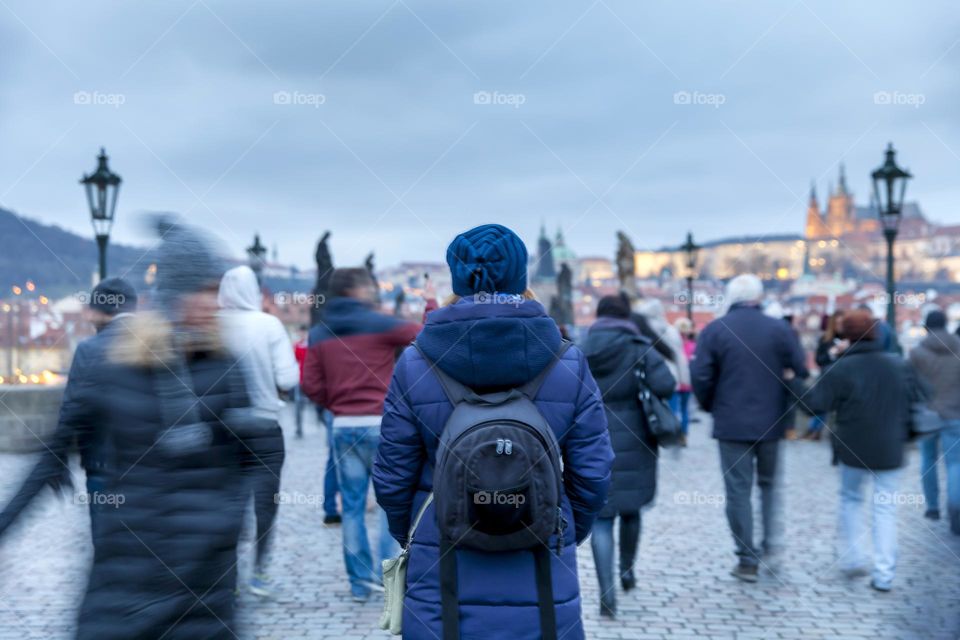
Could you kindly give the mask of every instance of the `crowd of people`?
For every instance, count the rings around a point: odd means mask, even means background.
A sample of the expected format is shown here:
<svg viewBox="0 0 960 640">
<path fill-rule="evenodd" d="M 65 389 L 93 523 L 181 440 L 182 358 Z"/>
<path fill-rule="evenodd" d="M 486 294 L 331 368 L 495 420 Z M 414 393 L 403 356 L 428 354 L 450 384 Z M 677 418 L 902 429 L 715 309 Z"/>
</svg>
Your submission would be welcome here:
<svg viewBox="0 0 960 640">
<path fill-rule="evenodd" d="M 927 518 L 940 519 L 938 467 L 945 460 L 947 516 L 953 533 L 960 533 L 960 337 L 948 332 L 944 312 L 932 309 L 926 317 L 927 338 L 903 359 L 889 327 L 861 308 L 830 315 L 815 355 L 815 378 L 791 324 L 763 313 L 764 285 L 755 275 L 739 275 L 726 285 L 727 311 L 699 331 L 684 317 L 671 324 L 660 301 L 609 295 L 598 302 L 595 322 L 577 346 L 567 339 L 527 286 L 528 252 L 517 234 L 502 225 L 482 225 L 456 236 L 446 251 L 454 294 L 417 323 L 378 312 L 376 283 L 366 268 L 336 269 L 319 323 L 300 329 L 295 345 L 278 319 L 264 312 L 258 276 L 245 265 L 227 270 L 210 237 L 183 224 L 161 221 L 156 283 L 143 310 L 130 283 L 113 277 L 97 284 L 88 311 L 98 334 L 77 346 L 54 435 L 0 516 L 0 539 L 44 486 L 69 487 L 68 455 L 77 446 L 90 495 L 123 495 L 123 502 L 104 510 L 101 500 L 89 500 L 94 557 L 76 628 L 78 639 L 234 637 L 238 545 L 251 502 L 255 559 L 248 590 L 266 598 L 275 592 L 268 570 L 286 445 L 278 417 L 283 397 L 295 401 L 296 436 L 302 436 L 302 411 L 313 406 L 327 437 L 330 455 L 322 472 L 325 526 L 342 526 L 342 549 L 350 595 L 360 603 L 385 590 L 381 561 L 400 557 L 405 577 L 388 585 L 386 608 L 397 606 L 390 629 L 412 638 L 584 638 L 575 548 L 590 537 L 603 618 L 617 617 L 617 592 L 634 589 L 643 510 L 655 502 L 660 448 L 686 444 L 692 401 L 712 417 L 735 561 L 731 574 L 746 583 L 757 582 L 761 567 L 777 572 L 783 548 L 782 439 L 795 428 L 798 410 L 809 417 L 806 439 L 829 437 L 840 477 L 837 553 L 839 569 L 851 579 L 869 575 L 874 590 L 891 590 L 897 562 L 896 500 L 907 442 L 918 438 Z M 652 425 L 643 394 L 671 407 L 682 433 L 669 442 Z M 872 558 L 861 543 L 865 485 L 872 485 Z M 379 525 L 373 546 L 367 528 L 371 483 Z M 760 492 L 762 540 L 754 529 L 753 484 Z M 918 415 L 934 416 L 935 426 L 920 429 Z"/>
</svg>

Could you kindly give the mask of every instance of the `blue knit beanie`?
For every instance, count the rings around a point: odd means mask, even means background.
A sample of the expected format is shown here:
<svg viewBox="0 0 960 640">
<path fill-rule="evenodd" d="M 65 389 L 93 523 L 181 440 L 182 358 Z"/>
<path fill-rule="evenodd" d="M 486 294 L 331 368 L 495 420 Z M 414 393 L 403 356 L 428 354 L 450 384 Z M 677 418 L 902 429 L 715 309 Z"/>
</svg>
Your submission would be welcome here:
<svg viewBox="0 0 960 640">
<path fill-rule="evenodd" d="M 451 271 L 453 292 L 460 296 L 467 296 L 482 292 L 493 293 L 523 294 L 527 287 L 528 253 L 522 240 L 510 229 L 498 224 L 487 224 L 479 226 L 460 234 L 452 241 L 447 250 L 446 259 Z"/>
</svg>

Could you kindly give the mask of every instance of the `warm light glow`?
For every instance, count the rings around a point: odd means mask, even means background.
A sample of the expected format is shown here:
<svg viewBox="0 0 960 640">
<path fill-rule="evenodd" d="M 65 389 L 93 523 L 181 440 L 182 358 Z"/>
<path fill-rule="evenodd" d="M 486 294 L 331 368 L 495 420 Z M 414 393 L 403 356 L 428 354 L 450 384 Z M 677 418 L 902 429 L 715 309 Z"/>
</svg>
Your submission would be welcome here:
<svg viewBox="0 0 960 640">
<path fill-rule="evenodd" d="M 12 307 L 8 304 L 4 304 L 3 307 L 3 311 L 6 312 L 10 312 L 11 308 Z"/>
<path fill-rule="evenodd" d="M 39 384 L 41 379 L 40 380 L 40 376 L 33 374 L 29 376 L 30 382 L 34 383 L 35 384 Z"/>
<path fill-rule="evenodd" d="M 776 277 L 781 280 L 789 279 L 790 275 L 789 269 L 785 267 L 781 267 L 777 269 Z"/>
<path fill-rule="evenodd" d="M 15 285 L 12 287 L 12 291 L 15 295 L 19 295 L 22 293 L 22 289 L 19 286 Z"/>
<path fill-rule="evenodd" d="M 31 281 L 28 280 L 25 285 L 26 289 L 31 292 L 35 290 L 36 288 L 35 284 Z"/>
<path fill-rule="evenodd" d="M 48 304 L 49 300 L 46 296 L 41 295 L 40 297 L 39 295 L 39 302 L 44 305 Z"/>
<path fill-rule="evenodd" d="M 26 383 L 28 382 L 28 378 L 26 375 L 20 374 L 18 377 L 19 382 L 22 383 Z"/>
</svg>

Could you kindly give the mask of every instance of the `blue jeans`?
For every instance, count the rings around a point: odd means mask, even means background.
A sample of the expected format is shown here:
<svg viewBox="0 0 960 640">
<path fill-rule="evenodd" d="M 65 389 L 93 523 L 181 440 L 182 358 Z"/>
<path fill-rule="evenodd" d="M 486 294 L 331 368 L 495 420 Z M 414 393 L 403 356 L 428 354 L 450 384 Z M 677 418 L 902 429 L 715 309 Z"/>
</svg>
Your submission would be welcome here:
<svg viewBox="0 0 960 640">
<path fill-rule="evenodd" d="M 889 585 L 894 577 L 897 555 L 896 496 L 900 478 L 900 469 L 876 471 L 848 466 L 840 463 L 841 481 L 838 546 L 838 565 L 841 570 L 848 570 L 867 566 L 867 561 L 861 545 L 864 534 L 863 512 L 864 497 L 863 484 L 873 478 L 872 502 L 873 578 L 878 584 Z"/>
<path fill-rule="evenodd" d="M 671 405 L 673 409 L 674 400 L 676 405 L 673 412 L 677 413 L 681 423 L 683 435 L 687 435 L 689 430 L 690 417 L 689 412 L 690 391 L 677 391 L 671 399 Z"/>
<path fill-rule="evenodd" d="M 336 470 L 332 426 L 333 415 L 325 409 L 317 407 L 318 420 L 324 424 L 328 448 L 328 455 L 325 468 L 324 479 L 323 512 L 325 516 L 334 516 L 338 514 L 336 496 L 339 491 L 339 485 Z"/>
<path fill-rule="evenodd" d="M 389 533 L 385 512 L 377 506 L 380 518 L 379 558 L 375 564 L 372 558 L 365 521 L 367 498 L 373 464 L 379 442 L 379 427 L 340 427 L 332 428 L 337 472 L 343 508 L 342 533 L 344 559 L 353 595 L 368 596 L 370 592 L 369 584 L 380 582 L 382 573 L 380 560 L 396 556 L 399 552 L 399 546 Z"/>
<path fill-rule="evenodd" d="M 810 418 L 808 428 L 808 433 L 818 433 L 824 429 L 825 425 L 825 415 L 815 415 Z"/>
<path fill-rule="evenodd" d="M 600 599 L 602 604 L 611 609 L 616 609 L 616 589 L 614 575 L 614 549 L 613 530 L 615 518 L 596 518 L 591 533 L 591 547 L 594 558 L 600 590 Z M 620 513 L 620 524 L 619 575 L 621 576 L 633 570 L 641 531 L 641 516 L 639 511 Z"/>
<path fill-rule="evenodd" d="M 944 428 L 940 434 L 940 439 L 947 472 L 947 503 L 951 529 L 953 533 L 960 535 L 960 420 L 949 420 L 944 422 Z"/>
</svg>

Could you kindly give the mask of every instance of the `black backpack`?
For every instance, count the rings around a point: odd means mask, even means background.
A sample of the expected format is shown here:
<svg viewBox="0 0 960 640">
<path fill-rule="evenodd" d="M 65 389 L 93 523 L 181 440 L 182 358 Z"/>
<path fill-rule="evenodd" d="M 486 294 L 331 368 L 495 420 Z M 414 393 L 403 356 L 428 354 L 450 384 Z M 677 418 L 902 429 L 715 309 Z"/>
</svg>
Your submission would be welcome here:
<svg viewBox="0 0 960 640">
<path fill-rule="evenodd" d="M 438 368 L 418 349 L 433 371 L 454 408 L 441 433 L 433 479 L 433 493 L 440 539 L 440 578 L 444 640 L 457 640 L 459 636 L 459 613 L 457 597 L 456 547 L 489 552 L 528 550 L 534 552 L 542 638 L 555 640 L 556 632 L 550 560 L 549 539 L 555 534 L 558 555 L 562 548 L 565 526 L 561 505 L 563 492 L 560 448 L 553 431 L 533 401 L 548 374 L 571 344 L 564 340 L 555 358 L 541 373 L 521 387 L 493 393 L 480 394 L 453 379 Z"/>
</svg>

